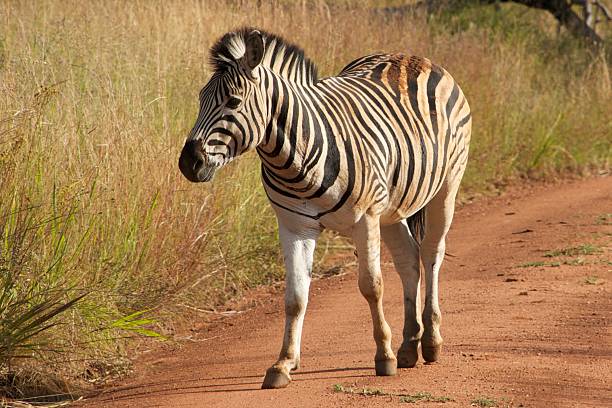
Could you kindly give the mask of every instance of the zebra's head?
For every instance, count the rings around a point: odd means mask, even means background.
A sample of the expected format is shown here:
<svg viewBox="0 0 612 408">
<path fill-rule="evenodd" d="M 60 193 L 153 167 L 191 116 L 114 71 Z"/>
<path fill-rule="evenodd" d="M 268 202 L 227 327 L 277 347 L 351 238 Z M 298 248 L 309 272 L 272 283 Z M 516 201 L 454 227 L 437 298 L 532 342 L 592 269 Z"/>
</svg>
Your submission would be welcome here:
<svg viewBox="0 0 612 408">
<path fill-rule="evenodd" d="M 215 71 L 212 77 L 200 92 L 200 108 L 197 120 L 186 141 L 179 159 L 179 167 L 183 175 L 192 182 L 205 182 L 211 180 L 217 168 L 226 164 L 239 155 L 256 147 L 262 139 L 266 126 L 265 115 L 266 109 L 260 79 L 260 64 L 264 56 L 264 38 L 259 31 L 252 29 L 244 29 L 224 35 L 211 49 L 211 58 Z"/>
</svg>

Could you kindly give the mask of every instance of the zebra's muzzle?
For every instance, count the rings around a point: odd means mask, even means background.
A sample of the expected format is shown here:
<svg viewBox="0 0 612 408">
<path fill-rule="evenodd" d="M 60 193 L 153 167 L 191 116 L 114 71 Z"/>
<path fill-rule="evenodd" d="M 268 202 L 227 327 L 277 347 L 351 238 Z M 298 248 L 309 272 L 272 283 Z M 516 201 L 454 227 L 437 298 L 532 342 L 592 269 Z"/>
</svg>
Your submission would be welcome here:
<svg viewBox="0 0 612 408">
<path fill-rule="evenodd" d="M 179 160 L 179 167 L 183 175 L 191 182 L 205 182 L 209 181 L 213 178 L 216 168 L 215 166 L 208 165 L 203 154 L 202 140 L 191 140 L 186 143 L 182 150 Z"/>
</svg>

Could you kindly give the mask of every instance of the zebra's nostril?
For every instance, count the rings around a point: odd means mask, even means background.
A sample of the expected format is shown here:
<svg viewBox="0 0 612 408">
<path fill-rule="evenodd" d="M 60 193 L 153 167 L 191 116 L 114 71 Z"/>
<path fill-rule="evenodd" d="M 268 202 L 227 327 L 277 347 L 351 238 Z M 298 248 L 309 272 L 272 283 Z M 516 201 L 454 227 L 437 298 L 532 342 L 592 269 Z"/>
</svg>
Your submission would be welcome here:
<svg viewBox="0 0 612 408">
<path fill-rule="evenodd" d="M 200 182 L 199 174 L 202 169 L 206 167 L 205 158 L 201 146 L 201 141 L 198 140 L 187 141 L 182 150 L 179 159 L 179 167 L 183 175 L 189 180 L 193 182 Z"/>
</svg>

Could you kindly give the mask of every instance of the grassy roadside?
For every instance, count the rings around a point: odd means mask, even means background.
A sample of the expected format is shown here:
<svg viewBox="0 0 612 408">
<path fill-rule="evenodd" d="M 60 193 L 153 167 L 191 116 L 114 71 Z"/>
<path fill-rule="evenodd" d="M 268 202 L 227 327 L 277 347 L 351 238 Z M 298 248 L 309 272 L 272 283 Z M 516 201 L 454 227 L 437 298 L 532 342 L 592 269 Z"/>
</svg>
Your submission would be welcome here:
<svg viewBox="0 0 612 408">
<path fill-rule="evenodd" d="M 192 186 L 179 175 L 176 162 L 184 139 L 196 115 L 198 90 L 208 77 L 207 48 L 219 35 L 240 24 L 256 25 L 281 34 L 302 46 L 318 65 L 322 75 L 333 75 L 353 58 L 375 50 L 400 50 L 427 56 L 446 67 L 462 85 L 474 112 L 473 146 L 463 192 L 465 196 L 490 190 L 512 178 L 552 176 L 610 168 L 612 129 L 608 111 L 612 98 L 609 68 L 605 55 L 591 56 L 570 40 L 559 36 L 547 16 L 515 7 L 489 8 L 437 16 L 427 24 L 423 16 L 375 13 L 368 7 L 349 7 L 344 3 L 270 1 L 257 8 L 253 2 L 83 2 L 46 0 L 38 2 L 0 2 L 0 347 L 0 372 L 5 373 L 29 367 L 55 367 L 52 374 L 91 382 L 122 372 L 131 337 L 164 335 L 164 328 L 180 317 L 179 303 L 207 309 L 239 294 L 245 288 L 267 283 L 282 277 L 274 218 L 260 188 L 257 157 L 248 156 L 224 169 L 213 185 Z"/>
</svg>

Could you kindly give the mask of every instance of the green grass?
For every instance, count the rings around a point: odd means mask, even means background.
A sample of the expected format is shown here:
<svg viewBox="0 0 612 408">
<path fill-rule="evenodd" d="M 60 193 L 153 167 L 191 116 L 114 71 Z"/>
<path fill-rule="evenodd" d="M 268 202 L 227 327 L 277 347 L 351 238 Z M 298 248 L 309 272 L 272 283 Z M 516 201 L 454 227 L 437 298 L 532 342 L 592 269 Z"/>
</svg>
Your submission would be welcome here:
<svg viewBox="0 0 612 408">
<path fill-rule="evenodd" d="M 406 394 L 401 396 L 399 402 L 408 403 L 429 402 L 441 403 L 450 402 L 454 400 L 450 397 L 442 396 L 434 396 L 430 393 L 426 392 L 418 392 L 414 394 Z"/>
<path fill-rule="evenodd" d="M 581 266 L 585 265 L 586 261 L 582 258 L 576 258 L 574 259 L 562 261 L 564 265 L 575 266 Z"/>
<path fill-rule="evenodd" d="M 471 404 L 480 407 L 496 407 L 498 403 L 495 399 L 485 396 L 481 396 L 476 398 L 471 401 Z"/>
<path fill-rule="evenodd" d="M 597 285 L 601 283 L 601 280 L 596 276 L 588 276 L 583 282 L 589 285 Z"/>
<path fill-rule="evenodd" d="M 553 267 L 558 267 L 562 264 L 558 262 L 550 262 L 536 261 L 532 261 L 534 262 L 529 262 L 517 265 L 517 267 L 521 268 L 538 267 L 546 266 Z"/>
<path fill-rule="evenodd" d="M 574 247 L 570 247 L 556 250 L 548 251 L 542 256 L 547 257 L 567 257 L 579 255 L 590 255 L 599 253 L 603 252 L 601 248 L 595 245 L 591 244 L 584 244 Z"/>
<path fill-rule="evenodd" d="M 334 392 L 341 393 L 371 397 L 372 396 L 379 396 L 398 397 L 398 401 L 404 403 L 430 402 L 441 403 L 453 401 L 453 399 L 449 397 L 443 396 L 440 397 L 434 396 L 430 393 L 426 392 L 419 392 L 412 394 L 396 392 L 389 392 L 376 388 L 361 387 L 363 388 L 345 387 L 340 384 L 334 384 L 332 388 Z"/>
<path fill-rule="evenodd" d="M 562 265 L 575 266 L 582 266 L 588 263 L 582 256 L 586 256 L 603 253 L 603 249 L 596 245 L 588 243 L 590 244 L 584 244 L 573 247 L 569 247 L 555 250 L 546 251 L 543 255 L 543 257 L 550 258 L 564 258 L 577 257 L 572 259 L 563 259 L 559 261 L 548 262 L 542 261 L 534 261 L 523 263 L 516 266 L 520 268 L 539 267 L 558 267 Z"/>
<path fill-rule="evenodd" d="M 541 267 L 558 267 L 562 265 L 575 266 L 582 266 L 587 264 L 585 259 L 579 257 L 574 259 L 565 260 L 558 262 L 552 262 L 534 261 L 520 264 L 516 266 L 520 268 Z"/>
<path fill-rule="evenodd" d="M 601 214 L 601 215 L 597 217 L 596 222 L 597 225 L 612 225 L 612 214 L 608 213 L 604 213 L 606 214 Z"/>
<path fill-rule="evenodd" d="M 245 4 L 204 1 L 94 2 L 43 0 L 35 2 L 1 2 L 0 7 L 0 258 L 0 332 L 9 337 L 0 365 L 0 376 L 30 364 L 43 371 L 50 366 L 67 378 L 82 378 L 91 366 L 115 365 L 131 354 L 133 337 L 148 336 L 162 338 L 183 319 L 192 318 L 181 305 L 210 309 L 240 295 L 246 289 L 283 278 L 275 219 L 260 184 L 258 159 L 252 153 L 221 170 L 213 184 L 193 185 L 184 180 L 176 167 L 180 150 L 197 114 L 197 94 L 211 73 L 206 63 L 208 46 L 228 29 L 247 23 L 267 28 L 301 45 L 318 66 L 322 76 L 333 75 L 354 58 L 380 49 L 425 55 L 448 69 L 463 87 L 473 112 L 473 133 L 470 160 L 462 190 L 462 196 L 494 191 L 512 179 L 554 177 L 563 172 L 583 173 L 610 168 L 612 127 L 608 111 L 612 96 L 608 61 L 604 55 L 591 55 L 576 44 L 555 33 L 537 13 L 522 14 L 512 7 L 478 9 L 468 8 L 426 20 L 418 16 L 385 17 L 370 10 L 389 3 L 378 0 L 352 9 L 348 1 L 329 7 L 305 7 L 294 2 L 278 1 Z M 317 266 L 327 253 L 326 244 L 338 238 L 327 233 L 318 252 Z"/>
<path fill-rule="evenodd" d="M 346 387 L 340 384 L 333 384 L 333 391 L 338 393 L 342 393 L 358 395 L 369 396 L 390 396 L 395 394 L 386 392 L 380 389 L 364 387 L 360 388 Z"/>
</svg>

